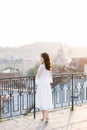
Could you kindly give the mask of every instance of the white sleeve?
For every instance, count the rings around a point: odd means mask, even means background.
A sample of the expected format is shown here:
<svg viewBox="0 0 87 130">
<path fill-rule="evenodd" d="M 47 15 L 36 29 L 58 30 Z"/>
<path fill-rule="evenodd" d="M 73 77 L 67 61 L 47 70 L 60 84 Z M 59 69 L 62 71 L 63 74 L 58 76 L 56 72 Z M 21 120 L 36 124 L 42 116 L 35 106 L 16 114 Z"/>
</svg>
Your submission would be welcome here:
<svg viewBox="0 0 87 130">
<path fill-rule="evenodd" d="M 37 86 L 39 82 L 39 78 L 44 69 L 44 66 L 42 65 L 41 64 L 36 75 L 36 79 L 35 80 Z"/>
<path fill-rule="evenodd" d="M 40 77 L 40 76 L 44 69 L 44 67 L 45 66 L 41 65 L 40 66 L 37 73 L 36 77 Z"/>
<path fill-rule="evenodd" d="M 53 83 L 52 72 L 50 70 L 49 75 L 49 83 Z"/>
</svg>

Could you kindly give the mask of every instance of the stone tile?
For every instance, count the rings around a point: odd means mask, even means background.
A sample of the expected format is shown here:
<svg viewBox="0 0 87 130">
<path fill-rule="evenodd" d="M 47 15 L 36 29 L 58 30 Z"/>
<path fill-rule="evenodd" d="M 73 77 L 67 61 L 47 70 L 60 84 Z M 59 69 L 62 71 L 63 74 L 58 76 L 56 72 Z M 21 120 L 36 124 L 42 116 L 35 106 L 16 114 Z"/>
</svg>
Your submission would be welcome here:
<svg viewBox="0 0 87 130">
<path fill-rule="evenodd" d="M 41 113 L 40 112 L 36 114 L 36 119 L 33 119 L 33 115 L 22 116 L 13 118 L 13 119 L 5 121 L 0 123 L 0 130 L 87 130 L 87 105 L 83 105 L 78 107 L 75 106 L 75 108 L 73 112 L 70 111 L 70 109 L 56 109 L 55 111 L 49 112 L 49 115 L 50 119 L 48 124 L 45 123 L 40 121 L 41 117 Z"/>
</svg>

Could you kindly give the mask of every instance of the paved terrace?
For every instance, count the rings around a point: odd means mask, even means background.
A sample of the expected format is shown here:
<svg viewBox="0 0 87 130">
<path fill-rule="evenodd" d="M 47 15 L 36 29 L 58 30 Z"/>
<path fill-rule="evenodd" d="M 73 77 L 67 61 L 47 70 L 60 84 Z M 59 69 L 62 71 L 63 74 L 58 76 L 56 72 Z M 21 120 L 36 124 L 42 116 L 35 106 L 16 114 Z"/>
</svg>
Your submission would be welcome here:
<svg viewBox="0 0 87 130">
<path fill-rule="evenodd" d="M 36 119 L 33 119 L 33 115 L 31 114 L 30 114 L 26 116 L 17 117 L 3 121 L 0 124 L 0 130 L 87 130 L 87 105 L 84 105 L 80 106 L 76 106 L 73 112 L 71 112 L 69 108 L 65 109 L 57 109 L 50 112 L 49 111 L 49 115 L 50 119 L 48 124 L 44 123 L 46 122 L 42 122 L 40 121 L 41 115 L 41 113 L 40 112 L 36 114 Z"/>
</svg>

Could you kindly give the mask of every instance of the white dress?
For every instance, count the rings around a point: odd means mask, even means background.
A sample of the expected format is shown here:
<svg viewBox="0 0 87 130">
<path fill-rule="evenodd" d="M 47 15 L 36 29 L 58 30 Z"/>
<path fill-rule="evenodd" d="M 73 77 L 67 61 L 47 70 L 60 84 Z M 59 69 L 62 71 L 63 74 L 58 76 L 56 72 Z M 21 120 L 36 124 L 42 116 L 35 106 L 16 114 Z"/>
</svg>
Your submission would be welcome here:
<svg viewBox="0 0 87 130">
<path fill-rule="evenodd" d="M 44 64 L 41 64 L 38 70 L 38 72 L 36 76 L 36 83 L 37 87 L 36 96 L 36 107 L 40 109 L 41 110 L 45 110 L 52 109 L 53 108 L 52 99 L 52 94 L 51 87 L 50 83 L 52 83 L 52 77 L 51 72 L 46 69 Z"/>
</svg>

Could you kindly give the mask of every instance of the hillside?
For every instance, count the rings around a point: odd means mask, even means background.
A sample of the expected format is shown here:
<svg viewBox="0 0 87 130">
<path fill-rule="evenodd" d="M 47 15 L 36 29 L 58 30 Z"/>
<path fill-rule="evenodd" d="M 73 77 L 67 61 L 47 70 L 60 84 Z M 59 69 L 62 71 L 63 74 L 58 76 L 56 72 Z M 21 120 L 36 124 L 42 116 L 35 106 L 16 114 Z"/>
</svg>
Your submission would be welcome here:
<svg viewBox="0 0 87 130">
<path fill-rule="evenodd" d="M 52 56 L 57 54 L 58 52 L 59 46 L 60 48 L 61 43 L 56 43 L 44 42 L 46 43 L 42 42 L 37 42 L 35 43 L 26 45 L 16 48 L 15 47 L 13 48 L 8 47 L 4 48 L 0 47 L 0 55 L 1 57 L 4 56 L 2 57 L 6 56 L 4 57 L 12 56 L 27 57 L 32 57 L 40 55 L 40 53 L 45 52 L 47 52 L 52 55 Z M 66 44 L 62 44 L 63 50 L 64 48 L 65 55 L 69 55 L 69 49 L 71 48 L 71 50 L 72 57 L 87 57 L 87 47 L 79 48 L 75 48 L 73 47 L 72 49 L 71 47 Z"/>
</svg>

